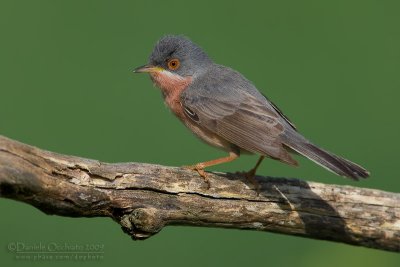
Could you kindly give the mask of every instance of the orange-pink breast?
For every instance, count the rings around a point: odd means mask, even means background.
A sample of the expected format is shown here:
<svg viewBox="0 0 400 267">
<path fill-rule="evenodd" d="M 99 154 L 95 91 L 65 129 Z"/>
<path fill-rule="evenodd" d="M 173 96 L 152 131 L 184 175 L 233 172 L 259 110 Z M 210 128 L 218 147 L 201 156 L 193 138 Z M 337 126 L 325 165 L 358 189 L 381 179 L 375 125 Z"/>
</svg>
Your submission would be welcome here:
<svg viewBox="0 0 400 267">
<path fill-rule="evenodd" d="M 179 119 L 184 120 L 185 116 L 183 110 L 180 100 L 180 96 L 183 91 L 189 86 L 192 81 L 192 77 L 181 77 L 175 74 L 169 73 L 166 71 L 151 73 L 151 77 L 156 86 L 160 88 L 163 94 L 165 103 L 171 110 Z"/>
<path fill-rule="evenodd" d="M 227 151 L 230 151 L 232 147 L 230 143 L 221 137 L 216 134 L 197 124 L 190 119 L 186 117 L 184 113 L 183 108 L 180 101 L 180 96 L 183 91 L 191 84 L 193 78 L 189 77 L 183 78 L 179 76 L 171 74 L 165 71 L 161 71 L 163 72 L 151 73 L 151 77 L 156 86 L 160 88 L 163 94 L 165 103 L 178 118 L 197 136 L 201 139 L 207 143 L 211 145 Z"/>
</svg>

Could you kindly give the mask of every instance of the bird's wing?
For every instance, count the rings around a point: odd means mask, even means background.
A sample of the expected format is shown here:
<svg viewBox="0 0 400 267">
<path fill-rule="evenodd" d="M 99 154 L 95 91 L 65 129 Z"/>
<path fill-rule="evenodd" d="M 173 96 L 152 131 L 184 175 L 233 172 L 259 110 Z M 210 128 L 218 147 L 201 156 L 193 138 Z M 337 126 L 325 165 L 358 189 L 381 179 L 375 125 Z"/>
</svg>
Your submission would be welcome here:
<svg viewBox="0 0 400 267">
<path fill-rule="evenodd" d="M 200 83 L 194 83 L 182 93 L 181 100 L 186 116 L 201 126 L 204 127 L 222 137 L 231 143 L 247 151 L 273 157 L 287 163 L 295 165 L 296 161 L 292 159 L 282 145 L 280 135 L 285 129 L 282 118 L 252 84 L 246 80 L 239 74 L 235 72 L 233 76 L 228 74 L 213 78 L 209 77 Z"/>
</svg>

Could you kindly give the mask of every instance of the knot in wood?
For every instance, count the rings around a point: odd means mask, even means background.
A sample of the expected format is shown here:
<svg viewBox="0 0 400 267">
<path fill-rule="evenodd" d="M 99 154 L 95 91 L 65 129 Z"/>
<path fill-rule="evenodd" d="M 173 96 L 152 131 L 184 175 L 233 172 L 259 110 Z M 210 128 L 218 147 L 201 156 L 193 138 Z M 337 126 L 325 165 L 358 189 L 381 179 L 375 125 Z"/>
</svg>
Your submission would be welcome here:
<svg viewBox="0 0 400 267">
<path fill-rule="evenodd" d="M 162 214 L 159 210 L 149 207 L 144 208 L 138 208 L 134 210 L 129 214 L 122 217 L 121 222 L 122 227 L 124 231 L 131 235 L 133 239 L 137 240 L 141 240 L 146 239 L 154 234 L 158 233 L 162 229 L 165 224 Z"/>
</svg>

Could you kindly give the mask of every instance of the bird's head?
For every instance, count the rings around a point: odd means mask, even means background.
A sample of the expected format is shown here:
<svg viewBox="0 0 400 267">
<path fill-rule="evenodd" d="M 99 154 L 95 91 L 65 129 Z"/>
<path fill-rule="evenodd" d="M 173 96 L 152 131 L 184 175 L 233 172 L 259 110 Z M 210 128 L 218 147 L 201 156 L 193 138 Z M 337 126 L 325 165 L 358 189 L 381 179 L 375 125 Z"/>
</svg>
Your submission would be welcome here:
<svg viewBox="0 0 400 267">
<path fill-rule="evenodd" d="M 185 37 L 169 35 L 160 39 L 155 46 L 149 58 L 149 63 L 134 70 L 135 73 L 149 73 L 156 85 L 162 89 L 172 89 L 169 87 L 176 87 L 183 83 L 187 83 L 200 74 L 205 71 L 212 62 L 205 52 L 197 45 Z"/>
</svg>

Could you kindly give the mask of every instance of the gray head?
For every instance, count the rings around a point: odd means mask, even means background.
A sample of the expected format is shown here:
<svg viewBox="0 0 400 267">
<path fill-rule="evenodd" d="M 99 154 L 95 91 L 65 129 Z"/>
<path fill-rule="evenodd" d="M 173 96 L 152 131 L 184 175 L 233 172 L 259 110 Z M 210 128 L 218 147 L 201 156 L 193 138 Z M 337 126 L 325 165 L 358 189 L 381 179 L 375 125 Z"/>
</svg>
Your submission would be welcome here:
<svg viewBox="0 0 400 267">
<path fill-rule="evenodd" d="M 199 73 L 212 63 L 212 61 L 202 49 L 187 38 L 183 36 L 168 35 L 160 39 L 155 46 L 149 58 L 149 62 L 146 66 L 134 70 L 137 72 L 150 72 L 154 71 L 154 67 L 156 67 L 160 70 L 167 70 L 175 74 L 182 76 L 193 76 Z"/>
</svg>

